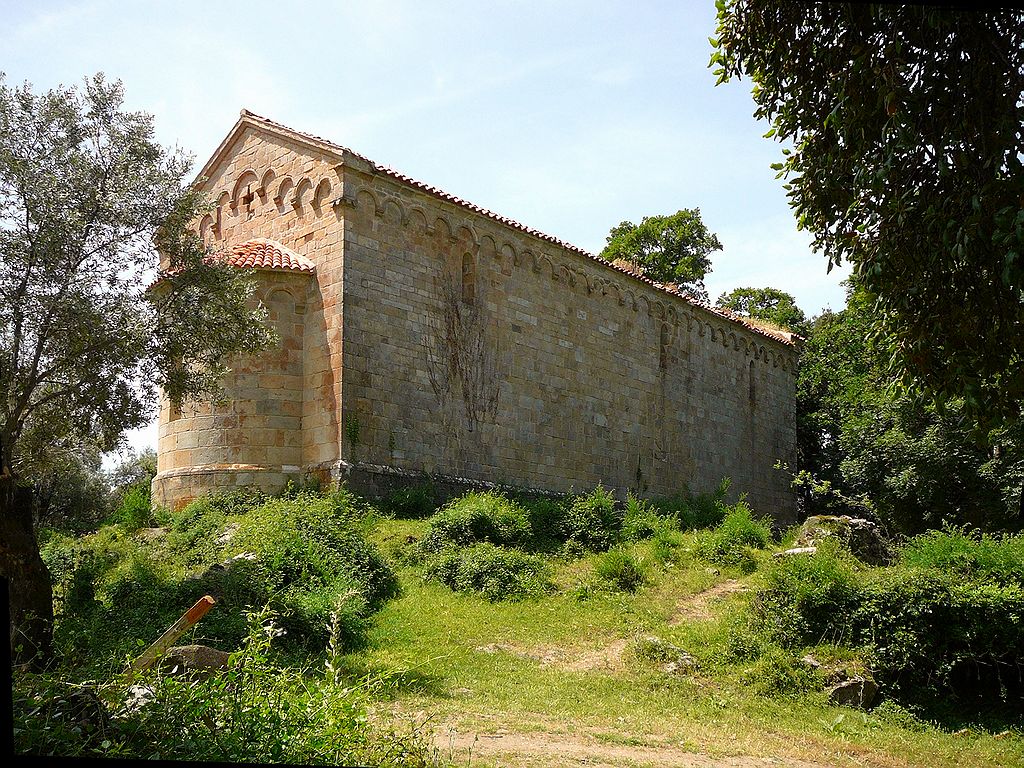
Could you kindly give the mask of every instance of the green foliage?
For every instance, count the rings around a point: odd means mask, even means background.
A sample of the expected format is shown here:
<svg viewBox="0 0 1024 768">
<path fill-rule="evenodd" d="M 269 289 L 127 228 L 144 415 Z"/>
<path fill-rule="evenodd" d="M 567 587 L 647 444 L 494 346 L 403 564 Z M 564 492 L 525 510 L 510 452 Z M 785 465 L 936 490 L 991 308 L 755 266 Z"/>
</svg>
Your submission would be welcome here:
<svg viewBox="0 0 1024 768">
<path fill-rule="evenodd" d="M 805 336 L 807 332 L 807 319 L 804 313 L 796 304 L 795 298 L 789 293 L 773 288 L 747 288 L 735 288 L 728 294 L 722 293 L 716 301 L 716 306 L 730 310 L 740 315 L 768 322 L 781 328 Z"/>
<path fill-rule="evenodd" d="M 1021 503 L 1024 478 L 1023 425 L 1018 423 L 987 434 L 979 432 L 962 400 L 951 400 L 941 411 L 893 390 L 893 380 L 867 342 L 870 307 L 863 291 L 853 288 L 848 294 L 848 307 L 838 314 L 827 313 L 816 319 L 801 356 L 797 393 L 799 470 L 795 477 L 809 514 L 863 514 L 868 506 L 888 525 L 911 534 L 946 523 L 977 525 L 991 530 L 1021 527 Z"/>
<path fill-rule="evenodd" d="M 725 477 L 713 492 L 695 494 L 686 489 L 672 496 L 654 499 L 652 504 L 661 516 L 670 516 L 676 518 L 682 530 L 695 530 L 712 527 L 720 524 L 725 517 L 727 510 L 725 500 L 731 485 L 731 478 Z"/>
<path fill-rule="evenodd" d="M 542 557 L 488 543 L 479 543 L 460 549 L 447 549 L 429 560 L 425 573 L 428 578 L 434 579 L 457 591 L 477 592 L 489 601 L 516 600 L 538 595 L 551 589 L 550 568 Z"/>
<path fill-rule="evenodd" d="M 123 652 L 136 638 L 149 643 L 205 593 L 213 595 L 218 603 L 199 626 L 204 636 L 229 647 L 241 640 L 245 633 L 244 614 L 255 607 L 271 605 L 288 633 L 285 642 L 297 647 L 323 644 L 331 615 L 337 615 L 343 640 L 348 647 L 360 643 L 367 617 L 398 591 L 395 576 L 376 548 L 359 531 L 364 508 L 350 493 L 340 491 L 327 495 L 299 492 L 288 498 L 262 498 L 258 493 L 237 492 L 200 498 L 170 516 L 166 534 L 147 543 L 114 524 L 76 541 L 55 534 L 47 541 L 42 553 L 54 576 L 55 592 L 61 599 L 60 635 L 73 653 L 86 636 L 93 651 Z"/>
<path fill-rule="evenodd" d="M 454 500 L 430 518 L 430 527 L 421 541 L 421 547 L 424 553 L 435 553 L 449 547 L 466 546 L 480 542 L 516 547 L 526 544 L 531 536 L 530 524 L 526 511 L 519 505 L 500 494 L 492 492 L 477 493 L 473 492 Z"/>
<path fill-rule="evenodd" d="M 387 494 L 380 503 L 383 512 L 398 519 L 419 519 L 431 516 L 437 510 L 438 498 L 437 491 L 433 483 L 428 482 L 396 489 Z"/>
<path fill-rule="evenodd" d="M 718 5 L 717 49 L 711 59 L 720 83 L 745 73 L 752 79 L 756 117 L 771 122 L 769 135 L 791 147 L 777 166 L 801 228 L 809 230 L 831 265 L 848 261 L 874 304 L 872 324 L 886 343 L 888 367 L 907 374 L 938 403 L 959 396 L 966 412 L 985 421 L 1018 417 L 1024 397 L 1024 308 L 1024 260 L 1018 257 L 1024 247 L 1024 155 L 1021 151 L 1020 126 L 1024 119 L 1024 14 L 1014 8 L 974 13 L 952 7 L 804 3 L 740 0 Z"/>
<path fill-rule="evenodd" d="M 833 545 L 820 546 L 815 554 L 790 556 L 773 561 L 764 574 L 764 583 L 752 602 L 752 629 L 758 639 L 748 643 L 759 653 L 775 643 L 789 650 L 824 642 L 866 650 L 875 678 L 886 692 L 904 702 L 935 702 L 952 695 L 972 707 L 996 701 L 1019 707 L 1024 679 L 1024 589 L 1021 578 L 1020 537 L 973 538 L 958 530 L 929 533 L 911 540 L 902 550 L 898 566 L 857 572 L 849 556 Z"/>
<path fill-rule="evenodd" d="M 209 252 L 191 226 L 207 205 L 186 179 L 192 163 L 182 150 L 168 151 L 155 142 L 151 115 L 123 111 L 123 87 L 96 74 L 80 87 L 34 94 L 29 84 L 13 89 L 0 80 L 0 196 L 4 236 L 0 240 L 0 403 L 9 404 L 0 413 L 0 461 L 33 477 L 27 447 L 52 445 L 51 456 L 66 447 L 66 439 L 92 440 L 109 449 L 124 429 L 144 425 L 159 386 L 176 401 L 216 391 L 230 355 L 261 350 L 272 338 L 262 311 L 247 305 L 253 287 L 245 273 L 207 260 Z M 149 290 L 145 273 L 157 266 L 157 249 L 176 274 L 165 281 L 176 290 Z"/>
<path fill-rule="evenodd" d="M 753 602 L 753 613 L 758 631 L 771 642 L 790 648 L 806 644 L 829 642 L 839 645 L 850 642 L 853 635 L 851 616 L 859 601 L 859 586 L 851 556 L 841 550 L 835 542 L 825 542 L 812 554 L 802 554 L 773 559 L 765 570 L 764 585 L 758 592 Z"/>
<path fill-rule="evenodd" d="M 898 559 L 900 565 L 907 568 L 930 569 L 951 574 L 965 579 L 991 581 L 998 584 L 1024 586 L 1024 535 L 1008 536 L 992 536 L 954 527 L 941 531 L 930 531 L 910 539 L 900 548 Z"/>
<path fill-rule="evenodd" d="M 539 496 L 524 498 L 519 498 L 519 503 L 526 510 L 534 544 L 542 546 L 550 545 L 564 541 L 564 520 L 566 512 L 565 503 L 560 499 Z"/>
<path fill-rule="evenodd" d="M 646 664 L 659 666 L 664 670 L 676 670 L 693 667 L 695 661 L 693 657 L 680 647 L 659 637 L 649 635 L 638 639 L 632 646 L 633 654 L 638 661 Z"/>
<path fill-rule="evenodd" d="M 563 534 L 566 540 L 588 550 L 601 551 L 608 549 L 618 537 L 622 522 L 621 516 L 615 507 L 615 500 L 611 493 L 599 485 L 588 494 L 575 497 L 569 505 L 563 520 Z"/>
<path fill-rule="evenodd" d="M 150 487 L 148 482 L 143 484 L 132 484 L 123 491 L 118 506 L 105 522 L 105 524 L 117 524 L 132 532 L 147 526 L 153 521 Z"/>
<path fill-rule="evenodd" d="M 729 510 L 720 524 L 713 530 L 702 532 L 697 539 L 696 553 L 699 557 L 714 563 L 737 566 L 748 572 L 756 569 L 756 563 L 749 550 L 766 548 L 772 541 L 771 527 L 765 522 L 754 518 L 749 506 L 742 500 Z"/>
<path fill-rule="evenodd" d="M 964 702 L 1004 701 L 1020 706 L 1024 698 L 1024 589 L 1018 584 L 1003 585 L 979 580 L 965 580 L 958 574 L 934 570 L 894 569 L 865 585 L 854 620 L 861 642 L 871 646 L 873 665 L 877 679 L 906 700 L 937 698 L 952 693 Z"/>
<path fill-rule="evenodd" d="M 15 750 L 24 755 L 94 756 L 146 759 L 308 765 L 367 764 L 387 766 L 424 766 L 436 764 L 436 754 L 418 733 L 402 736 L 370 723 L 366 709 L 374 682 L 371 678 L 344 685 L 336 672 L 336 654 L 329 654 L 327 672 L 279 667 L 272 662 L 271 642 L 281 631 L 266 610 L 249 614 L 240 649 L 232 655 L 229 669 L 200 682 L 162 675 L 158 670 L 138 680 L 137 696 L 128 696 L 116 679 L 100 686 L 72 685 L 54 675 L 18 674 L 14 686 Z M 110 719 L 98 694 L 109 692 L 115 700 L 135 699 L 136 705 L 121 705 Z"/>
<path fill-rule="evenodd" d="M 630 492 L 627 496 L 622 525 L 622 538 L 626 541 L 638 541 L 652 537 L 664 526 L 671 521 L 672 525 L 676 522 L 674 518 L 664 518 L 658 515 L 657 510 L 649 503 L 637 498 Z"/>
<path fill-rule="evenodd" d="M 157 473 L 157 452 L 151 448 L 146 448 L 138 453 L 131 452 L 108 473 L 107 480 L 115 493 L 122 493 L 131 486 L 148 486 Z"/>
<path fill-rule="evenodd" d="M 706 274 L 711 271 L 710 253 L 723 247 L 715 234 L 709 231 L 701 220 L 699 208 L 682 209 L 671 215 L 644 217 L 639 225 L 626 221 L 611 229 L 607 239 L 607 244 L 600 256 L 610 261 L 620 259 L 631 263 L 647 277 L 657 282 L 682 284 L 706 302 L 708 296 L 703 281 Z"/>
<path fill-rule="evenodd" d="M 741 682 L 752 687 L 758 695 L 769 697 L 790 696 L 820 689 L 823 681 L 820 674 L 799 659 L 794 654 L 776 646 L 767 646 L 758 655 L 752 667 L 748 668 L 741 676 Z"/>
<path fill-rule="evenodd" d="M 636 592 L 647 580 L 645 570 L 641 561 L 627 550 L 621 547 L 616 547 L 600 555 L 595 562 L 594 566 L 597 576 L 616 590 L 626 592 Z"/>
</svg>

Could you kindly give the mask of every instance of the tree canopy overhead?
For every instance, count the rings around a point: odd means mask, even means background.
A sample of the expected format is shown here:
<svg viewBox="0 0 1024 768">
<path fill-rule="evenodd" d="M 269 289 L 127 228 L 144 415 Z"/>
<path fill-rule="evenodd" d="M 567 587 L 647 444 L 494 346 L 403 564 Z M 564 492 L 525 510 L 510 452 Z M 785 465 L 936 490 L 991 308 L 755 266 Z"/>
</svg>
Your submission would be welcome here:
<svg viewBox="0 0 1024 768">
<path fill-rule="evenodd" d="M 1015 10 L 967 11 L 940 7 L 734 0 L 718 3 L 717 49 L 712 57 L 719 83 L 748 74 L 754 84 L 755 116 L 771 122 L 769 135 L 790 145 L 778 166 L 800 226 L 809 230 L 831 266 L 848 260 L 873 307 L 875 334 L 885 340 L 894 367 L 938 402 L 962 395 L 967 411 L 986 421 L 1018 416 L 1024 393 L 1024 122 L 1024 12 Z"/>
<path fill-rule="evenodd" d="M 682 209 L 671 215 L 644 217 L 639 225 L 624 221 L 610 230 L 606 246 L 599 256 L 610 261 L 621 259 L 630 263 L 651 280 L 663 283 L 677 283 L 707 302 L 708 297 L 703 281 L 706 274 L 711 271 L 710 253 L 723 248 L 715 234 L 709 231 L 701 219 L 699 208 Z"/>
<path fill-rule="evenodd" d="M 32 525 L 30 489 L 34 479 L 85 443 L 109 450 L 125 430 L 148 422 L 159 386 L 175 401 L 214 392 L 232 354 L 259 350 L 272 337 L 261 312 L 249 306 L 252 287 L 247 275 L 217 262 L 189 226 L 206 204 L 185 181 L 191 162 L 181 151 L 167 151 L 155 141 L 151 116 L 123 111 L 123 87 L 96 75 L 81 87 L 34 94 L 30 85 L 9 88 L 0 76 L 0 568 L 11 580 L 13 643 L 45 654 L 52 601 L 46 570 L 39 558 Z M 159 249 L 170 272 L 166 290 L 147 290 L 156 273 Z"/>
</svg>

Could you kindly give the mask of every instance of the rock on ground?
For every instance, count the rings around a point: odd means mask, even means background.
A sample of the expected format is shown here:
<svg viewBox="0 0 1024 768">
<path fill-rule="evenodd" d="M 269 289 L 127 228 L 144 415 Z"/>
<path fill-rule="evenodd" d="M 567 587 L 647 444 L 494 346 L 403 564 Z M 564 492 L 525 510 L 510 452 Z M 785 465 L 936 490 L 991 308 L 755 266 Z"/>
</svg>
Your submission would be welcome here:
<svg viewBox="0 0 1024 768">
<path fill-rule="evenodd" d="M 795 543 L 795 548 L 805 548 L 816 547 L 828 539 L 836 540 L 856 557 L 869 565 L 883 565 L 891 559 L 890 545 L 878 523 L 866 519 L 843 516 L 833 516 L 821 515 L 809 517 L 802 525 Z"/>
</svg>

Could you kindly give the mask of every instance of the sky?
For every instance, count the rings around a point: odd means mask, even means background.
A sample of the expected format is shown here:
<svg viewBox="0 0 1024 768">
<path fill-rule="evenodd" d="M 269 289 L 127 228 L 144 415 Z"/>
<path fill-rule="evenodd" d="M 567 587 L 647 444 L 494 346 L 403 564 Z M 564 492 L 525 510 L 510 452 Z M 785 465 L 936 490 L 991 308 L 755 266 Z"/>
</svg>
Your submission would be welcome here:
<svg viewBox="0 0 1024 768">
<path fill-rule="evenodd" d="M 333 2 L 67 2 L 0 0 L 0 27 L 6 31 L 0 65 L 10 86 L 29 81 L 37 91 L 76 84 L 97 71 L 124 82 L 127 108 L 152 113 L 160 142 L 191 152 L 201 168 L 245 108 L 290 127 L 328 139 L 422 181 L 595 253 L 603 248 L 608 230 L 620 222 L 696 207 L 723 244 L 705 281 L 712 299 L 737 287 L 775 287 L 791 293 L 808 316 L 844 306 L 843 268 L 827 273 L 825 256 L 811 251 L 809 234 L 798 231 L 782 185 L 769 164 L 781 160 L 781 145 L 763 136 L 770 126 L 754 119 L 749 79 L 718 85 L 708 65 L 715 28 L 714 0 L 628 1 L 445 2 L 348 0 Z M 153 426 L 128 434 L 133 449 L 156 445 Z"/>
</svg>

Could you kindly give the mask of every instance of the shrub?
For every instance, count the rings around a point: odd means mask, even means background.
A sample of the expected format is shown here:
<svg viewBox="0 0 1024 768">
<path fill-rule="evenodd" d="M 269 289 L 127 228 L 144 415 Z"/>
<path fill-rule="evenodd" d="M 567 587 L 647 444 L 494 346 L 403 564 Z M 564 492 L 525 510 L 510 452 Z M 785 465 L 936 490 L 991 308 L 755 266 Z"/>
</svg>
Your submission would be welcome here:
<svg viewBox="0 0 1024 768">
<path fill-rule="evenodd" d="M 416 485 L 396 489 L 387 494 L 380 502 L 380 506 L 383 512 L 397 519 L 419 519 L 429 517 L 435 512 L 438 502 L 437 490 L 430 481 Z"/>
<path fill-rule="evenodd" d="M 852 636 L 852 613 L 859 603 L 859 587 L 849 555 L 840 551 L 836 543 L 830 542 L 819 547 L 816 553 L 793 555 L 773 560 L 766 569 L 763 587 L 756 593 L 752 605 L 757 629 L 773 642 L 789 647 L 828 641 L 837 644 L 849 642 Z"/>
<path fill-rule="evenodd" d="M 20 754 L 117 757 L 148 759 L 308 765 L 355 764 L 390 766 L 422 766 L 435 764 L 436 751 L 419 734 L 399 735 L 369 721 L 367 714 L 368 689 L 375 683 L 371 679 L 343 685 L 337 674 L 337 645 L 331 642 L 326 671 L 319 675 L 308 669 L 279 668 L 271 662 L 271 644 L 278 632 L 272 615 L 263 610 L 249 616 L 239 652 L 232 654 L 230 669 L 204 680 L 195 681 L 161 675 L 158 668 L 138 680 L 145 695 L 135 705 L 119 707 L 115 721 L 106 716 L 96 686 L 74 685 L 54 675 L 17 674 L 13 686 L 15 749 Z M 124 701 L 127 696 L 117 683 L 106 683 L 114 698 Z"/>
<path fill-rule="evenodd" d="M 821 675 L 811 667 L 797 658 L 792 654 L 776 646 L 769 646 L 761 651 L 752 667 L 744 671 L 740 678 L 744 684 L 752 686 L 756 693 L 763 696 L 770 697 L 794 695 L 819 689 L 823 682 Z"/>
<path fill-rule="evenodd" d="M 686 489 L 672 496 L 658 498 L 653 501 L 653 505 L 660 515 L 675 518 L 683 530 L 696 530 L 718 526 L 726 516 L 727 510 L 725 499 L 731 484 L 731 478 L 725 477 L 713 492 L 704 494 L 692 494 Z"/>
<path fill-rule="evenodd" d="M 270 499 L 237 520 L 238 528 L 224 553 L 230 555 L 255 554 L 255 560 L 235 563 L 231 571 L 238 573 L 232 583 L 221 585 L 241 591 L 232 596 L 237 603 L 253 605 L 252 598 L 261 597 L 279 613 L 282 625 L 306 642 L 323 643 L 330 612 L 340 605 L 342 614 L 354 619 L 345 625 L 345 639 L 351 643 L 361 635 L 361 619 L 398 592 L 397 579 L 380 552 L 355 529 L 354 497 L 344 491 L 323 495 L 301 492 L 291 499 Z M 259 585 L 256 594 L 246 594 L 246 585 Z"/>
<path fill-rule="evenodd" d="M 540 545 L 560 543 L 564 541 L 564 519 L 566 512 L 564 503 L 558 499 L 542 497 L 531 497 L 518 500 L 520 504 L 526 511 L 534 543 Z"/>
<path fill-rule="evenodd" d="M 152 522 L 152 516 L 150 487 L 148 483 L 137 483 L 127 487 L 121 496 L 118 506 L 105 522 L 105 524 L 117 524 L 129 531 L 134 531 L 147 526 Z"/>
<path fill-rule="evenodd" d="M 491 601 L 520 599 L 539 594 L 551 588 L 548 565 L 543 558 L 488 543 L 479 543 L 463 549 L 448 549 L 431 559 L 426 567 L 426 576 L 442 583 L 454 590 L 477 592 Z"/>
<path fill-rule="evenodd" d="M 653 536 L 664 524 L 669 519 L 675 522 L 674 518 L 661 518 L 651 504 L 637 498 L 632 493 L 628 493 L 622 523 L 622 538 L 627 541 L 639 541 Z"/>
<path fill-rule="evenodd" d="M 652 542 L 652 555 L 659 562 L 667 565 L 678 564 L 682 559 L 682 553 L 681 546 L 684 541 L 684 536 L 678 528 L 678 523 L 674 520 L 670 519 L 665 521 L 655 530 Z"/>
<path fill-rule="evenodd" d="M 455 500 L 439 511 L 430 520 L 430 527 L 421 541 L 421 548 L 426 553 L 436 553 L 448 547 L 460 547 L 482 542 L 515 547 L 524 545 L 530 539 L 531 531 L 527 514 L 523 508 L 502 495 L 490 492 L 480 493 L 473 492 Z"/>
<path fill-rule="evenodd" d="M 719 564 L 739 566 L 748 572 L 754 570 L 756 563 L 747 548 L 762 549 L 772 541 L 771 528 L 764 522 L 753 518 L 751 510 L 745 502 L 740 501 L 730 509 L 718 527 L 711 531 L 703 533 L 697 541 L 696 554 L 703 559 Z"/>
<path fill-rule="evenodd" d="M 342 639 L 350 646 L 360 640 L 367 616 L 397 591 L 397 579 L 377 549 L 362 536 L 357 525 L 362 511 L 357 498 L 343 491 L 327 495 L 298 491 L 289 498 L 266 499 L 249 509 L 252 496 L 232 495 L 198 500 L 172 516 L 167 536 L 148 544 L 126 534 L 119 526 L 109 526 L 71 546 L 54 536 L 45 555 L 57 568 L 56 593 L 64 598 L 58 636 L 73 650 L 86 639 L 95 657 L 109 651 L 119 655 L 133 649 L 134 640 L 152 641 L 203 594 L 212 594 L 218 603 L 196 628 L 199 634 L 217 644 L 233 646 L 246 635 L 245 611 L 268 604 L 275 609 L 288 632 L 286 643 L 322 645 L 331 613 L 338 612 Z M 203 534 L 191 534 L 186 526 L 193 525 Z"/>
<path fill-rule="evenodd" d="M 872 647 L 872 658 L 877 679 L 902 697 L 915 698 L 942 697 L 952 693 L 961 700 L 1014 702 L 1019 709 L 1024 699 L 1024 590 L 1021 586 L 962 579 L 958 573 L 915 569 L 893 569 L 865 585 L 853 619 L 858 631 L 857 640 Z"/>
<path fill-rule="evenodd" d="M 587 495 L 577 496 L 570 505 L 563 520 L 563 534 L 566 540 L 578 543 L 583 548 L 594 551 L 602 551 L 608 549 L 618 537 L 622 522 L 621 517 L 615 508 L 615 500 L 611 493 L 599 485 Z"/>
<path fill-rule="evenodd" d="M 1024 535 L 992 536 L 969 532 L 967 528 L 950 527 L 944 530 L 935 530 L 910 538 L 899 551 L 898 561 L 901 566 L 913 568 L 933 569 L 946 573 L 952 573 L 966 579 L 982 579 L 1005 585 L 1010 584 L 1024 585 Z"/>
<path fill-rule="evenodd" d="M 232 491 L 212 494 L 195 499 L 177 512 L 169 512 L 165 521 L 168 531 L 166 544 L 172 555 L 187 569 L 216 562 L 221 546 L 218 539 L 229 517 L 240 517 L 261 504 L 265 498 L 257 489 L 239 489 Z"/>
<path fill-rule="evenodd" d="M 606 552 L 599 557 L 595 564 L 595 571 L 602 580 L 618 590 L 626 592 L 634 592 L 646 582 L 646 576 L 641 562 L 626 550 L 621 548 L 615 548 Z"/>
</svg>

